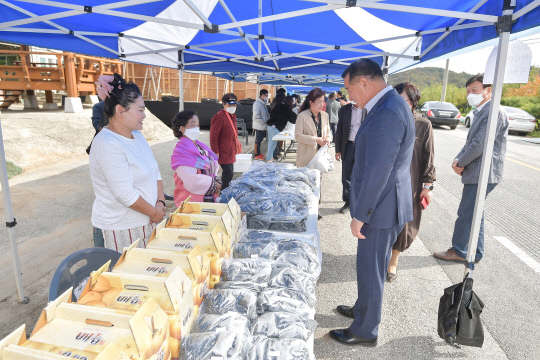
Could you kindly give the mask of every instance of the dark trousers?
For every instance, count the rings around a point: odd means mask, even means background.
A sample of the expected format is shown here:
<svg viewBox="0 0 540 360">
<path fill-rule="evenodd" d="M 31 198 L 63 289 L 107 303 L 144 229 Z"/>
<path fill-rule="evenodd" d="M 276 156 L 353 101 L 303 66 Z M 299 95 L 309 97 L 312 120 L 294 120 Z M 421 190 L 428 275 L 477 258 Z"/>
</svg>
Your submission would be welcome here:
<svg viewBox="0 0 540 360">
<path fill-rule="evenodd" d="M 358 239 L 357 258 L 357 263 L 356 267 L 357 273 L 358 298 L 354 306 L 354 313 L 355 319 L 349 328 L 354 335 L 366 338 L 374 338 L 378 337 L 378 326 L 380 322 L 384 287 L 389 263 L 391 256 L 391 251 L 398 235 L 404 226 L 396 226 L 389 229 L 370 229 L 368 225 L 364 225 L 361 231 L 366 238 L 364 239 Z"/>
<path fill-rule="evenodd" d="M 261 154 L 261 150 L 260 148 L 263 141 L 266 136 L 267 132 L 266 130 L 255 130 L 255 156 L 257 156 Z"/>
<path fill-rule="evenodd" d="M 342 154 L 342 181 L 343 191 L 342 198 L 344 202 L 349 203 L 350 199 L 350 183 L 352 171 L 354 163 L 354 143 L 349 141 L 344 145 L 346 146 L 344 154 Z"/>
<path fill-rule="evenodd" d="M 93 233 L 94 247 L 104 247 L 104 239 L 102 230 L 98 228 L 94 227 L 93 229 Z"/>
<path fill-rule="evenodd" d="M 336 131 L 337 123 L 331 123 L 329 124 L 331 129 L 333 142 L 335 143 L 336 141 Z"/>
<path fill-rule="evenodd" d="M 233 177 L 233 164 L 220 164 L 220 165 L 222 169 L 222 190 L 226 189 L 229 185 Z"/>
<path fill-rule="evenodd" d="M 462 196 L 458 211 L 458 218 L 456 219 L 452 241 L 452 247 L 457 254 L 463 258 L 466 258 L 468 247 L 470 234 L 472 227 L 472 223 L 477 192 L 478 188 L 478 184 L 465 184 L 463 188 Z M 484 213 L 482 217 L 477 249 L 475 258 L 480 260 L 483 256 L 484 248 Z M 496 186 L 498 184 L 488 184 L 486 195 L 486 199 L 489 194 Z"/>
</svg>

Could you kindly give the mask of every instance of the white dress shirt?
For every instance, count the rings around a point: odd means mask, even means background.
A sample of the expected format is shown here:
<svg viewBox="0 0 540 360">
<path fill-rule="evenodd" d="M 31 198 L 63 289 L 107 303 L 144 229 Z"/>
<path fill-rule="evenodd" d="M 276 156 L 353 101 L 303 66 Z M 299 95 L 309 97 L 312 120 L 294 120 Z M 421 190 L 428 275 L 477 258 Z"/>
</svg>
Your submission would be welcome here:
<svg viewBox="0 0 540 360">
<path fill-rule="evenodd" d="M 351 118 L 351 123 L 349 137 L 348 141 L 354 141 L 357 133 L 360 127 L 363 120 L 363 109 L 355 106 L 353 104 Z"/>
<path fill-rule="evenodd" d="M 366 109 L 368 113 L 370 112 L 375 105 L 387 92 L 392 90 L 393 88 L 392 86 L 388 86 L 383 89 L 370 100 L 365 106 Z"/>
</svg>

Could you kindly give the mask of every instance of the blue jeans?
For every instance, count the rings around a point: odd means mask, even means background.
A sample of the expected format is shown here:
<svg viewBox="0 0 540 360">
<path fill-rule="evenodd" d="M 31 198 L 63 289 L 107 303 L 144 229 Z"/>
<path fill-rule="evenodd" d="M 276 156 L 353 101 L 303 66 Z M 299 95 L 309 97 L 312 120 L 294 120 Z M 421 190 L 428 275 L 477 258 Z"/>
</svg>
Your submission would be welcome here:
<svg viewBox="0 0 540 360">
<path fill-rule="evenodd" d="M 277 145 L 278 141 L 275 141 L 271 139 L 280 132 L 277 128 L 270 126 L 269 125 L 267 129 L 268 135 L 268 146 L 266 160 L 269 161 L 273 158 L 276 158 L 278 153 L 277 152 Z"/>
<path fill-rule="evenodd" d="M 458 218 L 456 219 L 452 241 L 452 248 L 460 257 L 465 258 L 467 254 L 470 234 L 471 230 L 475 204 L 478 187 L 478 184 L 465 184 L 463 189 L 461 201 L 458 210 Z M 479 260 L 483 257 L 484 247 L 484 214 L 482 214 L 482 218 L 478 240 L 478 244 L 475 258 Z M 486 195 L 486 199 L 489 194 L 496 186 L 498 184 L 488 184 Z"/>
</svg>

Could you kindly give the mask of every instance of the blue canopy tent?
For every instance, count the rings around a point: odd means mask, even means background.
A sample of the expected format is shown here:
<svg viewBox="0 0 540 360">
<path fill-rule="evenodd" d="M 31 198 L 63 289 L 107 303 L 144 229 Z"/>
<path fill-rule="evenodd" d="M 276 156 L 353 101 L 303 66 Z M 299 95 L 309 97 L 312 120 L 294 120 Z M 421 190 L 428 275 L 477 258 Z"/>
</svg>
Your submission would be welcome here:
<svg viewBox="0 0 540 360">
<path fill-rule="evenodd" d="M 478 194 L 485 193 L 490 160 L 510 36 L 540 30 L 540 0 L 449 0 L 436 2 L 425 0 L 266 0 L 198 0 L 126 0 L 122 1 L 76 0 L 0 0 L 0 40 L 92 55 L 116 58 L 152 65 L 178 68 L 182 89 L 183 70 L 228 73 L 255 73 L 263 74 L 263 81 L 290 81 L 293 76 L 301 76 L 304 84 L 323 86 L 319 80 L 337 79 L 348 65 L 356 59 L 369 57 L 380 63 L 385 72 L 395 72 L 431 60 L 445 57 L 454 52 L 492 43 L 498 38 L 498 51 L 488 133 Z M 6 208 L 6 222 L 13 223 L 9 194 L 3 146 L 0 128 L 0 153 L 3 169 L 0 175 Z M 473 260 L 484 201 L 483 196 L 477 196 L 477 205 L 474 216 L 468 258 Z M 9 234 L 14 253 L 14 266 L 20 300 L 24 298 L 13 233 L 11 228 Z M 267 79 L 271 74 L 280 75 L 279 79 Z"/>
</svg>

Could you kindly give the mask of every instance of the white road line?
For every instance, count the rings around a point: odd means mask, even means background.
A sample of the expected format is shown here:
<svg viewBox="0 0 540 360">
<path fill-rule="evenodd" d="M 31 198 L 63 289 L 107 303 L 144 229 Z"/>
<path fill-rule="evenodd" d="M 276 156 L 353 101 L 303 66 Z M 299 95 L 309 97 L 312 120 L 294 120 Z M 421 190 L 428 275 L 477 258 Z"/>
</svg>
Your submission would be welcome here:
<svg viewBox="0 0 540 360">
<path fill-rule="evenodd" d="M 537 261 L 532 258 L 521 249 L 508 239 L 504 237 L 493 236 L 495 239 L 504 246 L 511 252 L 514 254 L 522 261 L 534 271 L 537 273 L 540 273 L 540 265 Z"/>
</svg>

